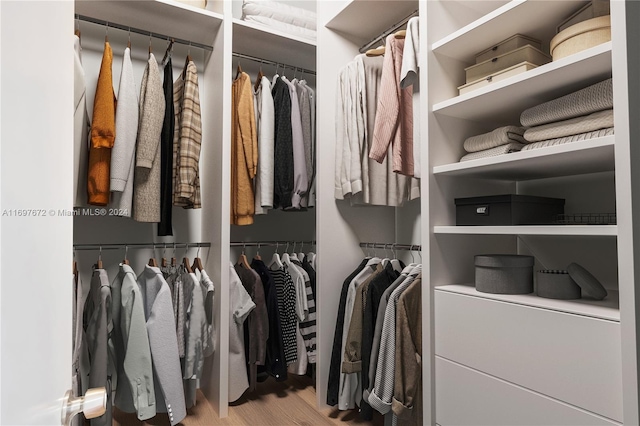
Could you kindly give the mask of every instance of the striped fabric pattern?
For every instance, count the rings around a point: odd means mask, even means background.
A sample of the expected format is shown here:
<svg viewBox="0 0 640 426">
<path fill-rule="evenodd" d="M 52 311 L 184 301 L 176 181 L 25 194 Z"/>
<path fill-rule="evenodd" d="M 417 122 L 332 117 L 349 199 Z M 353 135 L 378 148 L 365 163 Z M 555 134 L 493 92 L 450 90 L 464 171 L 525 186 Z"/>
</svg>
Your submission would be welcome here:
<svg viewBox="0 0 640 426">
<path fill-rule="evenodd" d="M 181 75 L 174 84 L 174 106 L 176 121 L 174 132 L 173 155 L 173 204 L 187 208 L 201 208 L 200 184 L 199 179 L 199 164 L 202 136 L 201 116 L 197 70 L 194 62 L 190 60 L 183 79 Z"/>
<path fill-rule="evenodd" d="M 558 145 L 601 137 L 609 136 L 614 134 L 614 126 L 609 128 L 603 129 L 598 130 L 565 137 L 546 140 L 525 145 L 521 150 L 525 151 L 545 147 Z"/>
<path fill-rule="evenodd" d="M 381 164 L 386 155 L 390 143 L 393 147 L 393 171 L 408 176 L 413 176 L 414 167 L 413 152 L 413 87 L 400 89 L 400 76 L 403 58 L 404 39 L 396 39 L 393 33 L 386 38 L 386 53 L 384 57 L 383 70 L 374 128 L 373 143 L 368 156 Z"/>
<path fill-rule="evenodd" d="M 421 265 L 417 265 L 411 272 L 405 281 L 396 288 L 391 295 L 386 308 L 385 313 L 380 345 L 379 356 L 377 363 L 375 380 L 373 390 L 370 394 L 368 401 L 371 406 L 378 411 L 383 414 L 390 412 L 392 404 L 392 400 L 394 392 L 395 368 L 395 355 L 396 307 L 398 300 L 403 291 L 422 273 Z"/>
<path fill-rule="evenodd" d="M 311 365 L 316 363 L 316 339 L 317 335 L 316 331 L 316 311 L 315 302 L 309 277 L 307 273 L 302 266 L 302 263 L 298 261 L 292 260 L 293 264 L 299 267 L 300 270 L 304 272 L 305 280 L 305 290 L 308 306 L 308 314 L 304 321 L 301 321 L 299 325 L 301 334 L 304 340 L 307 349 L 308 361 Z"/>
<path fill-rule="evenodd" d="M 282 330 L 282 337 L 284 348 L 285 358 L 287 365 L 291 364 L 297 361 L 296 327 L 297 322 L 295 292 L 295 287 L 291 276 L 283 269 L 270 270 L 275 283 L 277 295 L 279 313 Z"/>
</svg>

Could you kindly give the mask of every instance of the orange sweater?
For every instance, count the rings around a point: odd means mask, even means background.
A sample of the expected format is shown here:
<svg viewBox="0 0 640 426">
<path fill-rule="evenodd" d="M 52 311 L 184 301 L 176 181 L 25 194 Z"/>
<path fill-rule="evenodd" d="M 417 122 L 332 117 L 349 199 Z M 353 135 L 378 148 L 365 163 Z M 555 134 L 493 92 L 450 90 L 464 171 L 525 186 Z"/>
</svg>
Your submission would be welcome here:
<svg viewBox="0 0 640 426">
<path fill-rule="evenodd" d="M 231 183 L 231 223 L 237 225 L 252 225 L 255 210 L 254 203 L 254 196 L 252 180 L 256 175 L 258 159 L 257 137 L 254 108 L 253 93 L 249 76 L 244 72 L 233 82 L 232 95 L 232 159 L 231 166 L 232 170 Z"/>
<path fill-rule="evenodd" d="M 103 206 L 108 205 L 110 192 L 110 168 L 111 150 L 114 144 L 115 136 L 115 117 L 116 101 L 112 81 L 112 61 L 113 57 L 112 50 L 108 42 L 105 42 L 104 52 L 98 79 L 93 109 L 93 115 L 90 138 L 91 138 L 89 157 L 88 182 L 87 188 L 88 194 L 88 204 Z"/>
</svg>

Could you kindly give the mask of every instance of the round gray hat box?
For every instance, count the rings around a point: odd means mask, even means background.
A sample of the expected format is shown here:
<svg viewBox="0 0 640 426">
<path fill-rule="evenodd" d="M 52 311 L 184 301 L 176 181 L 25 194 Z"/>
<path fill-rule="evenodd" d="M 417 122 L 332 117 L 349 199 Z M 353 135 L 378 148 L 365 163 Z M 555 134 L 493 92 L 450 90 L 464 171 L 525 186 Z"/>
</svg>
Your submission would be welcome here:
<svg viewBox="0 0 640 426">
<path fill-rule="evenodd" d="M 523 255 L 475 255 L 475 282 L 476 290 L 481 292 L 499 294 L 527 294 L 533 292 L 533 273 L 534 257 Z"/>
<path fill-rule="evenodd" d="M 567 271 L 561 270 L 539 270 L 537 274 L 536 292 L 537 296 L 545 298 L 566 300 L 577 299 L 581 299 L 581 288 L 571 277 Z"/>
</svg>

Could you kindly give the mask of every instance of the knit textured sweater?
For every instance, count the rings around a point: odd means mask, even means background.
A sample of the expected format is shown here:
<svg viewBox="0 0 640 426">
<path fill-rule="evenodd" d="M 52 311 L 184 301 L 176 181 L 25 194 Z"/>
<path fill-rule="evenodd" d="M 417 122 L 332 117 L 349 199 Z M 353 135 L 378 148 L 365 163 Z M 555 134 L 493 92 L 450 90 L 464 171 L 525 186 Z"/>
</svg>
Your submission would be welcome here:
<svg viewBox="0 0 640 426">
<path fill-rule="evenodd" d="M 99 74 L 93 108 L 93 116 L 91 130 L 91 138 L 89 154 L 89 164 L 87 186 L 88 204 L 103 206 L 108 205 L 110 192 L 110 160 L 116 134 L 115 123 L 115 116 L 116 100 L 112 83 L 112 67 L 113 53 L 109 43 L 105 42 L 104 51 Z"/>
</svg>

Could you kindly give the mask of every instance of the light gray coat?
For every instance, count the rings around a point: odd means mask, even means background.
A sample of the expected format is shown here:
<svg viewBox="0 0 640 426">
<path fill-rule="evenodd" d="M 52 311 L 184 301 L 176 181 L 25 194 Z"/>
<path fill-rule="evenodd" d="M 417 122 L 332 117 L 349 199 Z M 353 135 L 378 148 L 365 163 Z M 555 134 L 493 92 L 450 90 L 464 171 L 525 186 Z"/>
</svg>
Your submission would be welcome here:
<svg viewBox="0 0 640 426">
<path fill-rule="evenodd" d="M 115 357 L 111 335 L 113 328 L 111 313 L 111 290 L 107 274 L 104 269 L 95 269 L 92 276 L 89 293 L 86 300 L 83 316 L 83 325 L 90 362 L 87 381 L 82 378 L 83 387 L 86 382 L 88 388 L 105 387 L 107 392 L 107 407 L 105 414 L 90 421 L 92 426 L 106 426 L 112 424 L 112 387 L 115 387 L 116 380 Z M 87 373 L 83 371 L 83 375 Z"/>
<path fill-rule="evenodd" d="M 138 283 L 143 301 L 147 330 L 153 363 L 155 396 L 157 408 L 155 412 L 167 412 L 172 426 L 174 426 L 186 417 L 186 411 L 177 339 L 175 329 L 175 323 L 170 289 L 159 268 L 145 265 L 145 271 L 138 276 Z"/>
<path fill-rule="evenodd" d="M 145 315 L 142 296 L 136 281 L 135 273 L 129 265 L 121 264 L 119 273 L 111 285 L 112 291 L 112 314 L 114 326 L 113 333 L 119 381 L 114 402 L 117 407 L 126 412 L 136 412 L 139 420 L 145 420 L 156 416 L 156 409 L 151 352 L 147 333 Z"/>
<path fill-rule="evenodd" d="M 133 217 L 136 221 L 145 222 L 160 222 L 160 191 L 161 187 L 160 138 L 164 119 L 165 103 L 161 76 L 154 55 L 150 54 L 147 66 L 144 72 L 141 87 L 139 110 L 139 123 L 135 164 Z"/>
</svg>

